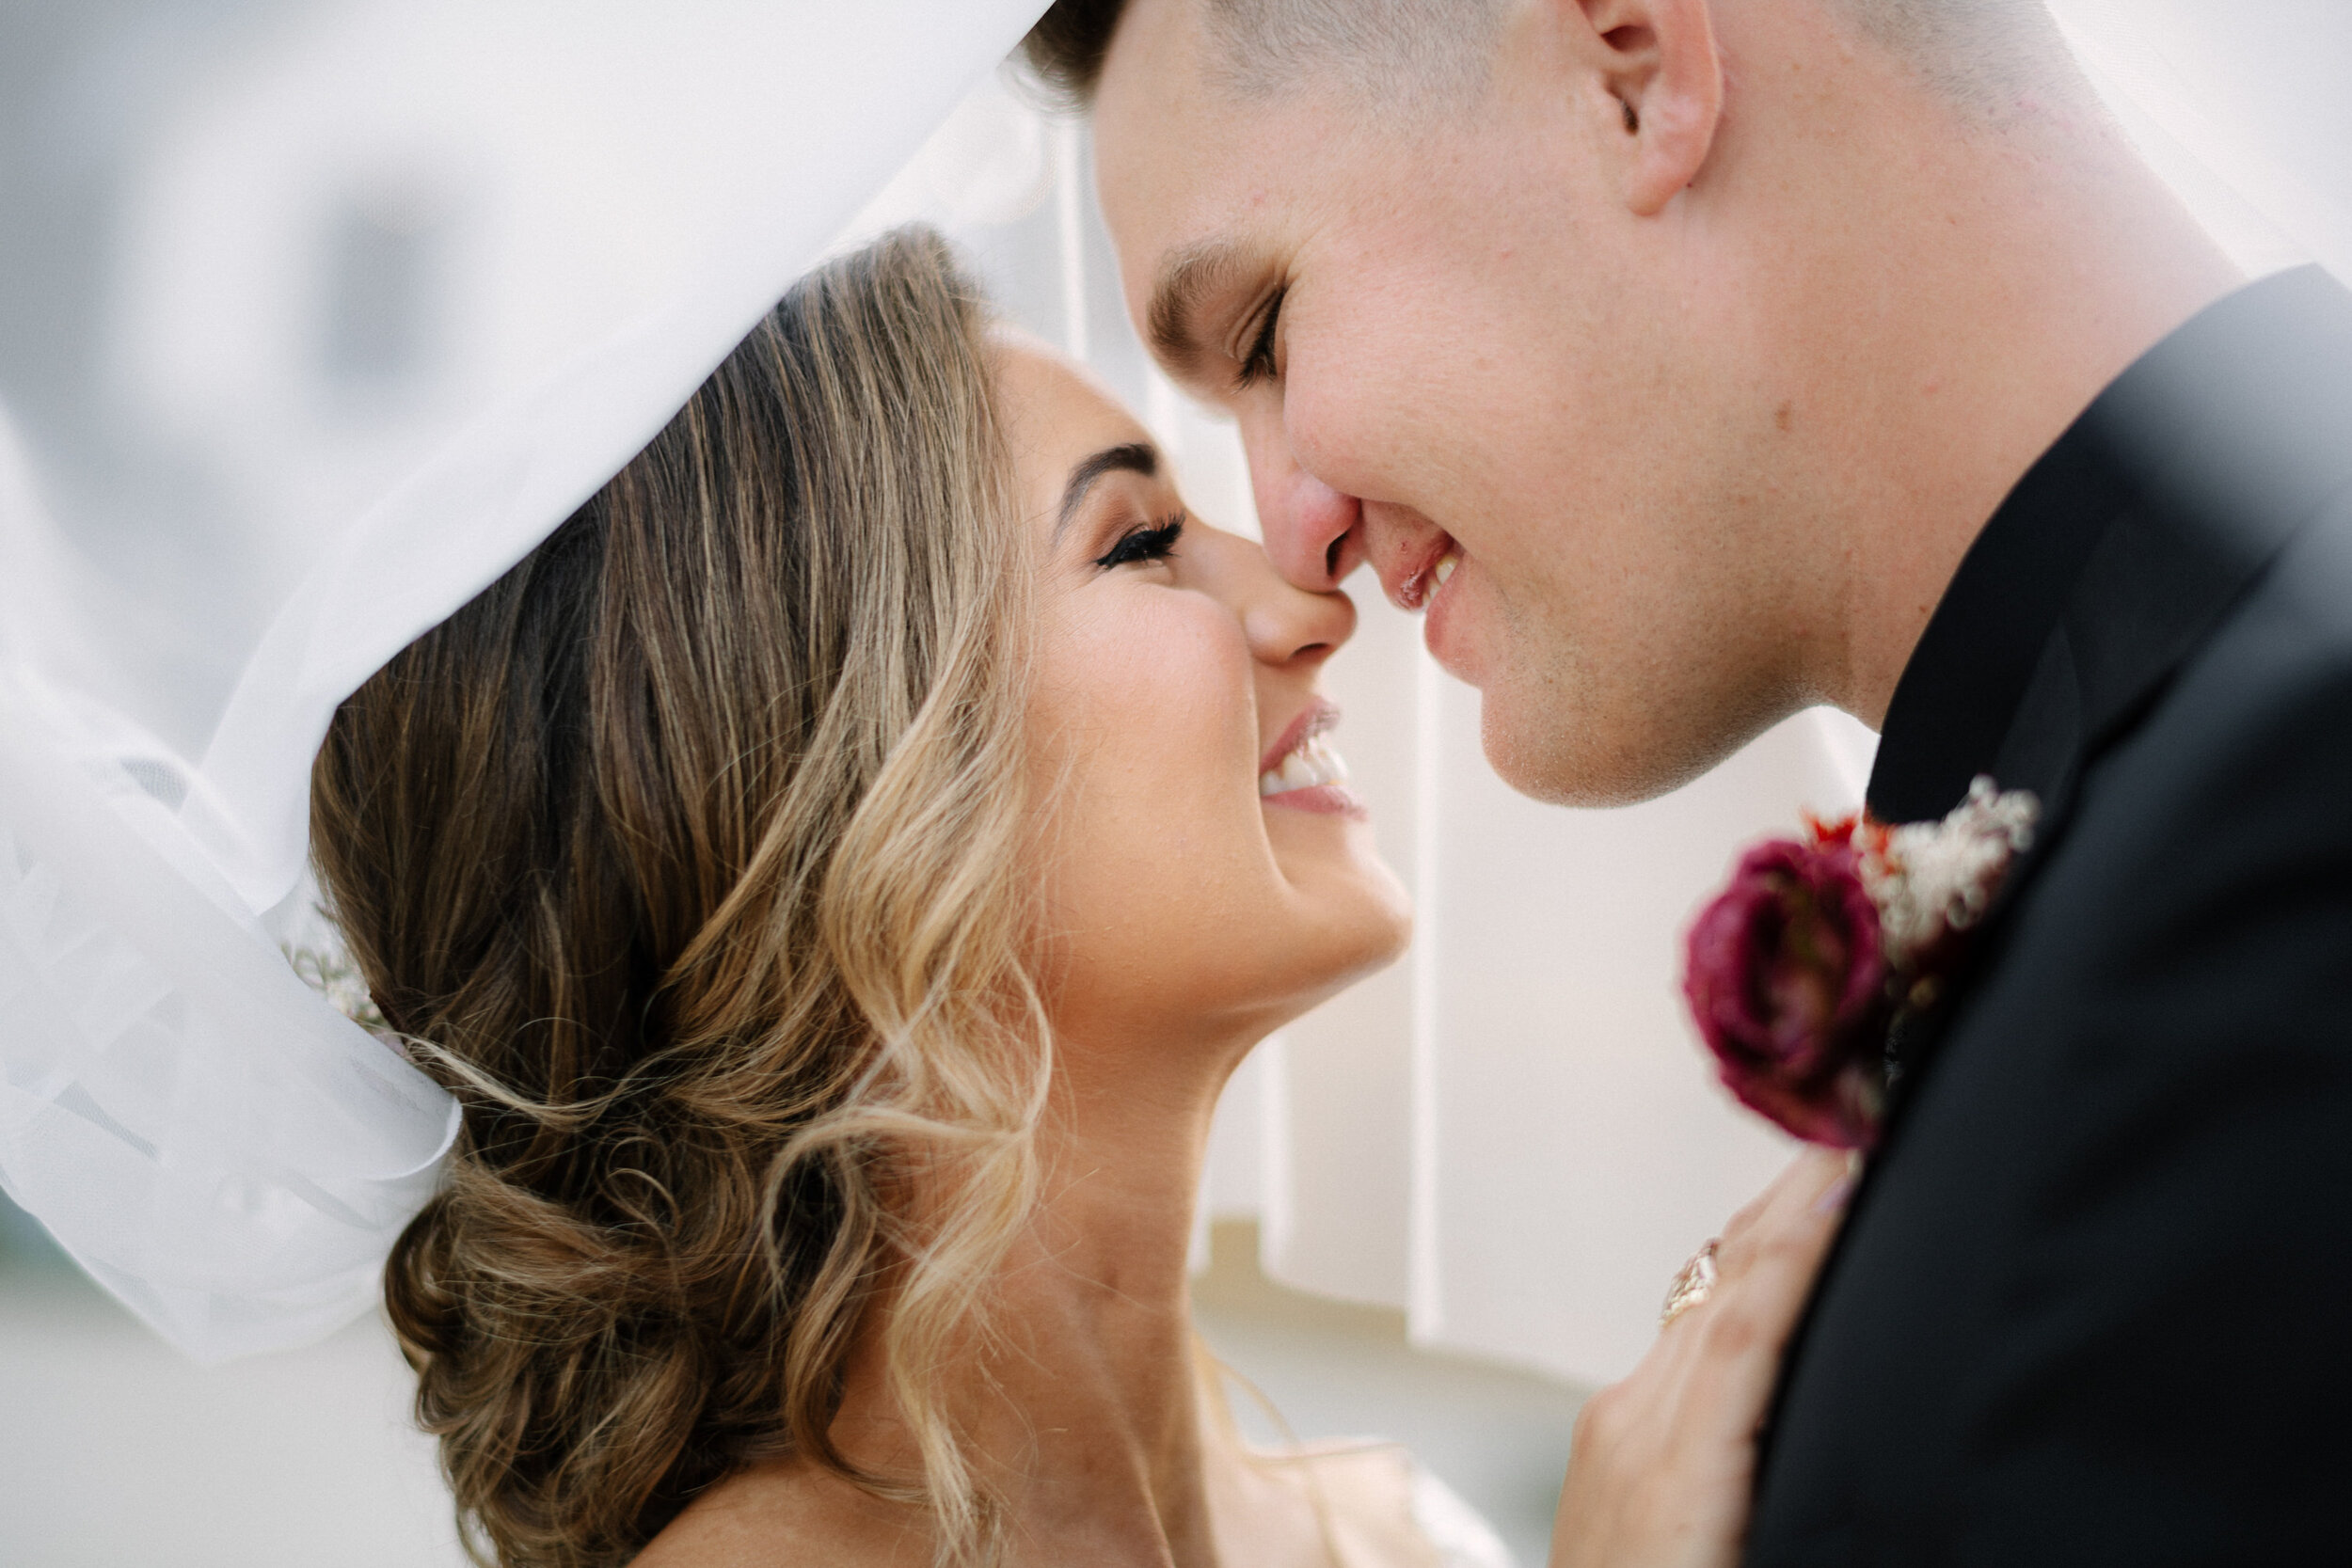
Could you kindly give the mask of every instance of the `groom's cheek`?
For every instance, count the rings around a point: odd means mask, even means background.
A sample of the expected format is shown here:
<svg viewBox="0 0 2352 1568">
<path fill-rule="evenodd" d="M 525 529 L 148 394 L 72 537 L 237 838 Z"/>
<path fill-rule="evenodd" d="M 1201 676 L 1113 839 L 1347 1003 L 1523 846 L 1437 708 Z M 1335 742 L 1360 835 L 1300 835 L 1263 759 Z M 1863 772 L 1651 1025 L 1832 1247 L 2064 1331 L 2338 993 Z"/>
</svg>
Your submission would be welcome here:
<svg viewBox="0 0 2352 1568">
<path fill-rule="evenodd" d="M 1530 405 L 1558 401 L 1542 384 L 1541 367 L 1526 363 L 1524 336 L 1494 311 L 1479 309 L 1433 261 L 1431 276 L 1400 277 L 1372 291 L 1370 302 L 1327 340 L 1302 353 L 1287 396 L 1293 445 L 1319 476 L 1339 489 L 1367 500 L 1410 509 L 1451 532 L 1477 531 L 1492 498 L 1507 492 L 1512 476 L 1543 458 L 1551 421 L 1533 417 Z"/>
<path fill-rule="evenodd" d="M 1426 389 L 1385 355 L 1362 351 L 1375 346 L 1359 342 L 1300 356 L 1285 385 L 1283 420 L 1287 447 L 1295 465 L 1318 483 L 1322 493 L 1344 498 L 1352 524 L 1359 500 L 1417 506 L 1408 477 L 1430 444 L 1443 439 L 1444 411 L 1431 404 Z"/>
</svg>

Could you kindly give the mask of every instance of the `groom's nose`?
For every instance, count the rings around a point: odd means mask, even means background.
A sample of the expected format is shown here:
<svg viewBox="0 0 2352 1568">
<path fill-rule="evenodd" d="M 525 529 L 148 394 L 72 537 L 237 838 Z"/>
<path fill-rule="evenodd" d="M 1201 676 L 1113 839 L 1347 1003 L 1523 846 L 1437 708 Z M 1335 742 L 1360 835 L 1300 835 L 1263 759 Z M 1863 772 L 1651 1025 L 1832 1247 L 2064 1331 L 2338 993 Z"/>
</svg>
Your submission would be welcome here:
<svg viewBox="0 0 2352 1568">
<path fill-rule="evenodd" d="M 1284 578 L 1296 587 L 1314 592 L 1331 591 L 1364 560 L 1360 502 L 1319 480 L 1297 464 L 1278 424 L 1270 431 L 1245 442 L 1266 554 Z"/>
</svg>

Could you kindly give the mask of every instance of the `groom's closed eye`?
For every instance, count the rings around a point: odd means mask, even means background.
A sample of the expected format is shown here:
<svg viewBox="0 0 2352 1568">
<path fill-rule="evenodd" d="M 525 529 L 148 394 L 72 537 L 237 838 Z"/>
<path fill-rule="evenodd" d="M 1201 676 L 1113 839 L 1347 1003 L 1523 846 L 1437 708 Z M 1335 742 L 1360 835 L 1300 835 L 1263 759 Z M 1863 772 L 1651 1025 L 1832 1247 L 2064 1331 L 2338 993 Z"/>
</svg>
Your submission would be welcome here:
<svg viewBox="0 0 2352 1568">
<path fill-rule="evenodd" d="M 1269 295 L 1252 327 L 1246 328 L 1244 335 L 1249 342 L 1248 349 L 1236 356 L 1239 367 L 1234 382 L 1236 389 L 1245 389 L 1261 382 L 1277 378 L 1279 372 L 1277 361 L 1277 337 L 1282 306 L 1287 293 L 1286 287 L 1278 287 Z"/>
<path fill-rule="evenodd" d="M 1271 370 L 1270 357 L 1263 370 L 1251 373 L 1261 347 L 1271 356 L 1273 333 L 1285 286 L 1277 281 L 1281 273 L 1267 258 L 1228 242 L 1209 242 L 1182 250 L 1162 267 L 1144 318 L 1153 352 L 1180 379 L 1200 379 L 1203 361 L 1217 353 L 1244 367 L 1238 385 L 1247 386 Z M 1221 333 L 1207 325 L 1214 321 L 1231 321 L 1236 325 Z"/>
</svg>

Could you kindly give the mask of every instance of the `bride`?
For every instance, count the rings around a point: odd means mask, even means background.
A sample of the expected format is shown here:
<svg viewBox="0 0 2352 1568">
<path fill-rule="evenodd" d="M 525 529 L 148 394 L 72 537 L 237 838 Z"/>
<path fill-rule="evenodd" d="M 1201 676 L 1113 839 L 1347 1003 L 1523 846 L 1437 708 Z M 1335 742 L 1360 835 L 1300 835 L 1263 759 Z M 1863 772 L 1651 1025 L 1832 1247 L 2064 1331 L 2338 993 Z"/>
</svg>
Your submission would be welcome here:
<svg viewBox="0 0 2352 1568">
<path fill-rule="evenodd" d="M 465 1126 L 445 1187 L 404 1234 L 388 1270 L 387 1301 L 469 1531 L 506 1568 L 760 1563 L 1416 1564 L 1443 1561 L 1417 1518 L 1410 1464 L 1377 1446 L 1258 1454 L 1236 1438 L 1194 1344 L 1185 1296 L 1190 1210 L 1217 1092 L 1257 1040 L 1400 952 L 1408 914 L 1339 764 L 1317 672 L 1351 634 L 1349 601 L 1287 587 L 1254 546 L 1189 515 L 1142 430 L 1073 366 L 996 327 L 939 240 L 910 230 L 828 265 L 799 284 L 644 451 L 531 555 L 343 704 L 312 774 L 317 869 L 384 1025 L 462 1100 Z M 1595 1399 L 1579 1433 L 1554 1561 L 1711 1564 L 1736 1560 L 1758 1422 L 1787 1330 L 1835 1222 L 1836 1165 L 1808 1157 L 1727 1234 L 1715 1297 L 1675 1322 L 1634 1378 Z"/>
</svg>

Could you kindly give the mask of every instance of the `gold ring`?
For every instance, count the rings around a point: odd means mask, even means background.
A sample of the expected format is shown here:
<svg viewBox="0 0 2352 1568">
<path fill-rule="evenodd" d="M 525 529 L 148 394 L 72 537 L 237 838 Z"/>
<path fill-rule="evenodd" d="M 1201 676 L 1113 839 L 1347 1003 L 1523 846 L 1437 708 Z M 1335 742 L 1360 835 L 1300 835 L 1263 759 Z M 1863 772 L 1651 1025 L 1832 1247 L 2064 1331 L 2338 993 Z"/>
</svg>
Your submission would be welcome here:
<svg viewBox="0 0 2352 1568">
<path fill-rule="evenodd" d="M 1680 1315 L 1705 1302 L 1712 1292 L 1719 1277 L 1715 1260 L 1720 1239 L 1710 1239 L 1686 1262 L 1675 1276 L 1661 1311 L 1660 1325 L 1661 1329 Z"/>
</svg>

